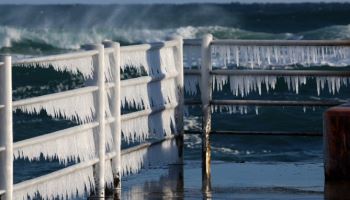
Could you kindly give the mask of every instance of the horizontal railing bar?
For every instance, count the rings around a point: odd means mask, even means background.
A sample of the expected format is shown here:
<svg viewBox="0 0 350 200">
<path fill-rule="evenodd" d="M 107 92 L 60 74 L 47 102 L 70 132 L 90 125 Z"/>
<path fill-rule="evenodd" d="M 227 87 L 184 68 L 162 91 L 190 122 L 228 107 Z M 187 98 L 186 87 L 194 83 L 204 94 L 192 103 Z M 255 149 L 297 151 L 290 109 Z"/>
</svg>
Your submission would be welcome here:
<svg viewBox="0 0 350 200">
<path fill-rule="evenodd" d="M 242 76 L 246 75 L 255 76 L 329 76 L 346 77 L 350 76 L 350 71 L 340 71 L 320 70 L 212 70 L 210 73 L 213 75 L 238 75 Z"/>
<path fill-rule="evenodd" d="M 198 69 L 184 69 L 184 74 L 187 75 L 201 75 L 201 71 Z"/>
<path fill-rule="evenodd" d="M 160 81 L 163 80 L 172 79 L 170 78 L 175 78 L 179 75 L 178 74 L 176 71 L 175 73 L 169 74 L 163 74 L 155 77 L 145 76 L 134 78 L 123 80 L 121 82 L 121 87 L 125 87 L 144 84 Z"/>
<path fill-rule="evenodd" d="M 29 187 L 34 186 L 41 183 L 55 179 L 60 177 L 63 176 L 74 173 L 78 171 L 86 168 L 96 164 L 99 160 L 97 158 L 92 160 L 70 166 L 61 170 L 56 171 L 49 174 L 45 175 L 32 179 L 15 184 L 13 188 L 14 191 L 19 191 Z"/>
<path fill-rule="evenodd" d="M 169 104 L 171 105 L 165 105 L 154 107 L 150 109 L 143 110 L 130 113 L 124 114 L 121 117 L 121 121 L 126 121 L 140 117 L 144 116 L 151 115 L 161 112 L 168 109 L 173 109 L 178 105 Z"/>
<path fill-rule="evenodd" d="M 74 96 L 78 96 L 82 94 L 93 92 L 98 90 L 98 87 L 96 86 L 87 86 L 89 87 L 84 87 L 82 88 L 70 90 L 62 92 L 45 95 L 30 98 L 16 101 L 13 102 L 13 108 L 33 104 L 54 100 L 70 97 Z"/>
<path fill-rule="evenodd" d="M 65 60 L 68 60 L 81 58 L 90 57 L 98 54 L 98 51 L 96 50 L 90 50 L 88 51 L 74 52 L 63 54 L 58 55 L 54 55 L 39 57 L 22 59 L 17 61 L 13 62 L 13 65 L 29 64 L 34 63 L 49 62 Z"/>
<path fill-rule="evenodd" d="M 170 136 L 165 137 L 162 139 L 158 140 L 154 142 L 148 142 L 132 147 L 125 149 L 122 150 L 121 154 L 124 155 L 137 151 L 141 150 L 142 149 L 148 148 L 155 145 L 159 144 L 165 141 L 173 139 L 179 136 L 180 135 L 172 135 Z"/>
<path fill-rule="evenodd" d="M 242 46 L 350 46 L 350 40 L 237 40 L 223 39 L 221 40 L 213 40 L 211 44 L 214 45 L 223 45 Z"/>
<path fill-rule="evenodd" d="M 4 147 L 0 147 L 0 152 L 5 151 L 7 149 Z"/>
<path fill-rule="evenodd" d="M 201 46 L 202 40 L 200 39 L 184 39 L 183 42 L 184 42 L 184 46 Z"/>
<path fill-rule="evenodd" d="M 0 109 L 4 108 L 5 106 L 4 105 L 0 105 Z"/>
<path fill-rule="evenodd" d="M 143 51 L 157 49 L 165 47 L 172 47 L 178 45 L 178 41 L 176 40 L 170 40 L 172 41 L 158 42 L 146 44 L 134 45 L 126 46 L 122 46 L 120 49 L 121 52 L 138 51 Z"/>
<path fill-rule="evenodd" d="M 258 135 L 265 136 L 319 136 L 323 136 L 323 133 L 317 132 L 298 132 L 278 131 L 213 131 L 209 134 L 216 135 L 239 135 L 256 136 L 260 136 Z M 202 134 L 202 131 L 188 130 L 187 131 L 186 129 L 185 134 Z"/>
<path fill-rule="evenodd" d="M 94 122 L 92 123 L 86 124 L 73 127 L 54 132 L 42 135 L 28 139 L 17 142 L 15 142 L 13 146 L 14 150 L 15 151 L 20 148 L 33 145 L 40 143 L 44 143 L 45 142 L 54 140 L 72 135 L 88 130 L 95 128 L 100 124 L 98 122 Z"/>
<path fill-rule="evenodd" d="M 2 195 L 6 193 L 4 190 L 0 190 L 0 195 Z"/>
<path fill-rule="evenodd" d="M 327 106 L 325 107 L 336 106 L 345 103 L 347 102 L 345 101 L 324 101 L 326 100 L 318 101 L 308 101 L 300 100 L 302 101 L 282 100 L 212 100 L 211 103 L 213 105 L 246 105 L 267 106 Z"/>
</svg>

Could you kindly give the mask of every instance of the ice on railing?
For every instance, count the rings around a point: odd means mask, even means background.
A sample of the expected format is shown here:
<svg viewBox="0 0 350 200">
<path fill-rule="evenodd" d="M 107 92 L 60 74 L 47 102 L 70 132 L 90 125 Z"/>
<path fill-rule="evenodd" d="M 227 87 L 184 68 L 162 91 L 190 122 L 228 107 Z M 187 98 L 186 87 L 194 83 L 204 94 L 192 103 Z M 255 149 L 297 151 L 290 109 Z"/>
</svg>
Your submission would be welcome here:
<svg viewBox="0 0 350 200">
<path fill-rule="evenodd" d="M 233 95 L 243 97 L 248 95 L 253 92 L 257 92 L 261 96 L 264 86 L 266 91 L 275 90 L 278 78 L 282 78 L 287 86 L 289 91 L 292 91 L 298 94 L 300 89 L 300 86 L 308 84 L 308 82 L 312 81 L 316 81 L 317 91 L 318 95 L 320 95 L 321 91 L 325 90 L 327 84 L 329 94 L 335 94 L 339 92 L 339 91 L 342 86 L 346 87 L 350 82 L 350 78 L 346 77 L 331 77 L 333 76 L 325 77 L 319 77 L 293 76 L 286 76 L 282 77 L 272 76 L 259 76 L 233 75 L 229 76 L 223 75 L 213 75 L 213 87 L 215 91 L 222 91 L 224 86 L 228 84 Z"/>
<path fill-rule="evenodd" d="M 175 52 L 177 52 L 174 47 L 164 47 L 160 49 L 143 50 L 127 51 L 121 51 L 121 68 L 123 71 L 128 68 L 135 68 L 139 74 L 144 69 L 149 76 L 155 76 L 168 73 L 175 72 L 177 71 L 176 68 L 177 57 Z"/>
<path fill-rule="evenodd" d="M 128 142 L 133 142 L 137 141 L 140 142 L 149 139 L 150 135 L 155 136 L 159 138 L 163 138 L 165 136 L 170 136 L 175 128 L 176 127 L 175 114 L 174 108 L 169 110 L 166 110 L 150 115 L 143 116 L 132 119 L 127 120 L 122 122 L 122 127 L 121 127 L 123 135 L 124 140 Z"/>
<path fill-rule="evenodd" d="M 87 130 L 81 132 L 52 140 L 47 141 L 40 143 L 33 144 L 29 146 L 25 146 L 14 150 L 14 158 L 17 159 L 21 158 L 26 159 L 30 161 L 36 160 L 40 160 L 41 156 L 45 159 L 49 160 L 58 159 L 60 163 L 65 164 L 65 165 L 72 161 L 76 162 L 81 161 L 85 161 L 94 158 L 96 155 L 95 142 L 93 132 L 93 130 Z"/>
<path fill-rule="evenodd" d="M 64 175 L 57 176 L 55 179 L 51 179 L 47 181 L 38 183 L 32 186 L 26 187 L 21 190 L 16 190 L 13 194 L 13 199 L 20 200 L 35 199 L 39 193 L 43 200 L 44 199 L 50 200 L 59 199 L 75 199 L 78 197 L 82 198 L 83 197 L 87 197 L 92 189 L 95 187 L 95 183 L 93 173 L 93 166 L 92 166 Z"/>
<path fill-rule="evenodd" d="M 104 72 L 106 80 L 107 81 L 111 81 L 115 80 L 113 78 L 113 70 L 114 70 L 113 66 L 115 66 L 115 62 L 114 55 L 113 53 L 109 53 L 105 55 L 105 60 L 104 58 L 105 66 L 105 74 Z"/>
<path fill-rule="evenodd" d="M 200 68 L 201 64 L 201 47 L 200 45 L 196 46 L 192 46 L 186 45 L 183 47 L 184 61 L 184 67 L 187 68 Z"/>
<path fill-rule="evenodd" d="M 163 166 L 169 164 L 173 164 L 179 161 L 179 153 L 175 138 L 161 142 L 160 144 L 153 145 L 147 148 L 140 149 L 127 154 L 122 154 L 122 176 L 126 176 L 130 174 L 135 174 L 139 172 L 142 168 L 155 167 Z"/>
<path fill-rule="evenodd" d="M 30 114 L 39 114 L 42 110 L 46 111 L 47 115 L 58 118 L 60 117 L 81 123 L 91 122 L 95 113 L 94 98 L 94 93 L 85 93 L 87 94 L 82 94 L 78 96 L 73 96 L 65 98 L 57 99 L 38 103 L 27 105 L 17 107 L 20 111 Z"/>
<path fill-rule="evenodd" d="M 144 161 L 146 160 L 147 154 L 147 150 L 148 149 L 144 148 L 143 149 L 131 152 L 131 153 L 126 154 L 122 154 L 121 159 L 121 174 L 122 176 L 126 176 L 130 174 L 135 174 L 139 172 L 144 165 Z"/>
<path fill-rule="evenodd" d="M 280 67 L 297 65 L 308 66 L 318 66 L 322 65 L 337 66 L 348 66 L 350 63 L 350 47 L 334 46 L 245 46 L 223 45 L 212 45 L 212 57 L 213 67 L 223 68 L 232 67 L 266 68 L 275 67 Z"/>
<path fill-rule="evenodd" d="M 111 124 L 107 124 L 105 127 L 106 139 L 105 144 L 107 153 L 108 152 L 112 150 L 114 150 L 114 142 L 112 129 Z M 95 134 L 98 135 L 98 133 Z M 96 140 L 97 142 L 97 137 Z"/>
<path fill-rule="evenodd" d="M 61 60 L 45 62 L 41 62 L 25 64 L 16 65 L 16 66 L 23 67 L 36 67 L 47 68 L 52 67 L 57 71 L 63 72 L 65 71 L 69 72 L 73 74 L 77 74 L 81 73 L 85 78 L 91 78 L 93 77 L 94 67 L 94 62 L 92 56 L 88 57 L 80 58 Z"/>
<path fill-rule="evenodd" d="M 185 90 L 186 94 L 193 96 L 197 95 L 198 91 L 197 86 L 199 89 L 200 77 L 201 76 L 191 75 L 186 75 L 184 80 Z"/>
<path fill-rule="evenodd" d="M 152 82 L 148 84 L 141 84 L 124 87 L 121 88 L 121 95 L 122 107 L 137 108 L 137 109 L 150 108 L 156 106 L 173 103 L 177 103 L 178 99 L 178 95 L 176 87 L 176 79 L 168 79 L 156 82 Z"/>
<path fill-rule="evenodd" d="M 212 106 L 211 107 L 211 111 L 212 113 L 217 112 L 222 113 L 235 114 L 239 114 L 243 115 L 244 114 L 248 114 L 248 106 L 236 105 L 214 105 Z M 258 116 L 259 110 L 258 112 L 258 107 L 256 107 L 255 111 Z"/>
<path fill-rule="evenodd" d="M 111 160 L 107 160 L 105 163 L 105 180 L 106 184 L 105 182 L 107 188 L 112 188 L 114 183 L 113 173 L 112 168 Z"/>
</svg>

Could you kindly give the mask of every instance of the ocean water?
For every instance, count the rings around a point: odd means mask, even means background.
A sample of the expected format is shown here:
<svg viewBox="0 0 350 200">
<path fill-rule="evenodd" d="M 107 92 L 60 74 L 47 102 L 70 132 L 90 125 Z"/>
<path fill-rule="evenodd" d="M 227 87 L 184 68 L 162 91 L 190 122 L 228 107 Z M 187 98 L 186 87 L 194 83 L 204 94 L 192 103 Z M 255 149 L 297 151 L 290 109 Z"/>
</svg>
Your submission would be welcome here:
<svg viewBox="0 0 350 200">
<path fill-rule="evenodd" d="M 0 5 L 0 52 L 11 52 L 17 58 L 76 51 L 82 44 L 100 42 L 106 39 L 117 41 L 124 45 L 163 40 L 170 36 L 180 35 L 187 39 L 200 37 L 206 33 L 212 33 L 215 38 L 226 39 L 328 39 L 343 40 L 350 39 L 350 4 L 318 4 L 198 4 L 176 5 L 59 5 L 41 6 L 19 5 Z M 239 163 L 306 163 L 319 164 L 323 162 L 322 137 L 246 136 L 213 136 L 211 139 L 213 160 L 218 162 Z M 322 132 L 322 114 L 326 108 L 260 107 L 257 115 L 254 107 L 249 107 L 247 114 L 213 113 L 213 130 L 276 131 L 305 131 Z M 14 100 L 70 89 L 84 85 L 83 77 L 53 71 L 52 69 L 25 69 L 16 66 L 13 71 L 13 90 Z M 32 115 L 16 112 L 14 116 L 14 140 L 18 141 L 75 125 L 75 123 L 60 119 L 52 119 L 43 112 L 39 115 Z M 345 100 L 350 97 L 349 88 L 344 87 L 335 96 L 325 92 L 318 96 L 314 82 L 300 88 L 300 95 L 288 91 L 283 81 L 279 80 L 276 90 L 260 95 L 253 93 L 244 98 L 253 99 L 307 100 L 322 99 L 336 99 Z M 62 168 L 56 160 L 50 163 L 43 161 L 29 163 L 24 160 L 15 161 L 15 183 Z M 185 159 L 190 163 L 199 161 L 201 157 L 201 144 L 199 135 L 185 135 Z M 190 114 L 187 118 L 187 129 L 199 129 L 200 123 L 199 108 L 189 107 Z M 229 88 L 224 88 L 223 92 L 214 92 L 214 99 L 241 99 L 229 93 Z"/>
</svg>

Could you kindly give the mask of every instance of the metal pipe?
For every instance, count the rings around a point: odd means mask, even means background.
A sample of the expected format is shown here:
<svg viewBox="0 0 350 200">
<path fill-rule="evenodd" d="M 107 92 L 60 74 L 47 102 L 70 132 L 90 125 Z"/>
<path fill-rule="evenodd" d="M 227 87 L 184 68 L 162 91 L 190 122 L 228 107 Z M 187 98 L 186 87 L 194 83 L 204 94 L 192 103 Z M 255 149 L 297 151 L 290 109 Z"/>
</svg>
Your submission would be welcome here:
<svg viewBox="0 0 350 200">
<path fill-rule="evenodd" d="M 210 73 L 213 75 L 232 75 L 247 76 L 245 75 L 254 76 L 332 76 L 345 77 L 349 77 L 350 75 L 350 71 L 348 70 L 339 71 L 339 70 L 335 71 L 325 70 L 320 71 L 318 70 L 212 70 Z"/>
<path fill-rule="evenodd" d="M 210 165 L 211 161 L 211 154 L 210 139 L 209 134 L 211 130 L 211 114 L 210 103 L 212 96 L 212 79 L 210 76 L 210 72 L 212 69 L 211 53 L 210 44 L 213 39 L 212 35 L 208 34 L 203 37 L 201 49 L 201 56 L 202 60 L 201 69 L 201 91 L 202 113 L 203 117 L 202 124 L 202 131 L 203 129 L 202 138 L 202 189 L 205 194 L 211 191 L 211 169 Z"/>
<path fill-rule="evenodd" d="M 121 82 L 121 87 L 125 87 L 137 85 L 146 84 L 159 81 L 170 79 L 178 77 L 179 73 L 177 72 L 169 74 L 164 74 L 157 76 L 153 77 L 147 76 L 145 76 L 134 78 L 123 80 Z"/>
<path fill-rule="evenodd" d="M 86 168 L 96 164 L 100 161 L 97 158 L 92 160 L 70 166 L 61 170 L 56 171 L 52 173 L 45 175 L 32 179 L 15 184 L 13 190 L 16 191 L 20 191 L 25 189 L 48 181 L 53 180 L 66 175 L 74 173 L 78 171 Z"/>
<path fill-rule="evenodd" d="M 223 39 L 219 40 L 215 40 L 211 42 L 211 45 L 222 45 L 241 46 L 350 46 L 350 40 L 236 40 L 226 39 Z"/>
<path fill-rule="evenodd" d="M 97 181 L 96 185 L 97 189 L 97 196 L 102 197 L 106 196 L 105 195 L 105 156 L 106 152 L 105 147 L 106 134 L 105 129 L 105 107 L 106 109 L 105 100 L 106 93 L 105 88 L 105 59 L 104 46 L 100 44 L 98 46 L 97 44 L 98 56 L 97 76 L 98 94 L 98 101 L 97 106 L 98 104 L 97 113 L 97 121 L 99 122 L 98 133 L 98 156 L 99 160 L 98 165 Z"/>
<path fill-rule="evenodd" d="M 13 103 L 13 108 L 17 108 L 18 107 L 23 106 L 40 103 L 49 101 L 54 100 L 70 97 L 74 96 L 78 96 L 82 94 L 94 92 L 98 90 L 98 87 L 96 86 L 89 86 L 81 88 L 67 91 L 45 95 L 43 95 L 38 97 L 34 97 L 26 99 L 15 101 Z"/>
<path fill-rule="evenodd" d="M 88 50 L 90 51 L 74 52 L 64 54 L 47 56 L 32 58 L 28 58 L 19 60 L 14 62 L 13 65 L 31 64 L 34 63 L 50 62 L 57 61 L 69 60 L 82 58 L 89 57 L 96 55 L 99 52 L 96 50 Z"/>
<path fill-rule="evenodd" d="M 2 147 L 6 150 L 0 153 L 0 189 L 6 192 L 5 193 L 3 200 L 12 200 L 13 196 L 13 132 L 12 99 L 12 61 L 11 56 L 4 56 L 4 64 L 0 66 L 0 104 L 4 105 L 4 108 L 0 110 L 0 147 Z"/>
<path fill-rule="evenodd" d="M 246 105 L 267 106 L 326 106 L 324 107 L 336 106 L 344 103 L 347 101 L 301 101 L 281 100 L 212 100 L 211 103 L 213 105 Z"/>
</svg>

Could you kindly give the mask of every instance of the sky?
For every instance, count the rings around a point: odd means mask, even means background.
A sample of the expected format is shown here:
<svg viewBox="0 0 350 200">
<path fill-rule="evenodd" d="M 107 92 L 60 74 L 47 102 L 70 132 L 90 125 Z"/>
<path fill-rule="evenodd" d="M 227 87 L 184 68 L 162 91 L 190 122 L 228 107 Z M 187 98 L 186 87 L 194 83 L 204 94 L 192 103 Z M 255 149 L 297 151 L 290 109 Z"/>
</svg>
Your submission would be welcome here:
<svg viewBox="0 0 350 200">
<path fill-rule="evenodd" d="M 234 2 L 247 3 L 260 2 L 267 3 L 265 2 L 274 3 L 278 2 L 287 3 L 310 2 L 349 2 L 350 4 L 350 0 L 0 0 L 0 4 L 70 4 L 74 3 L 95 4 L 108 4 L 112 3 L 117 4 L 126 4 L 149 3 L 181 3 L 204 2 L 210 2 L 223 3 Z"/>
</svg>

